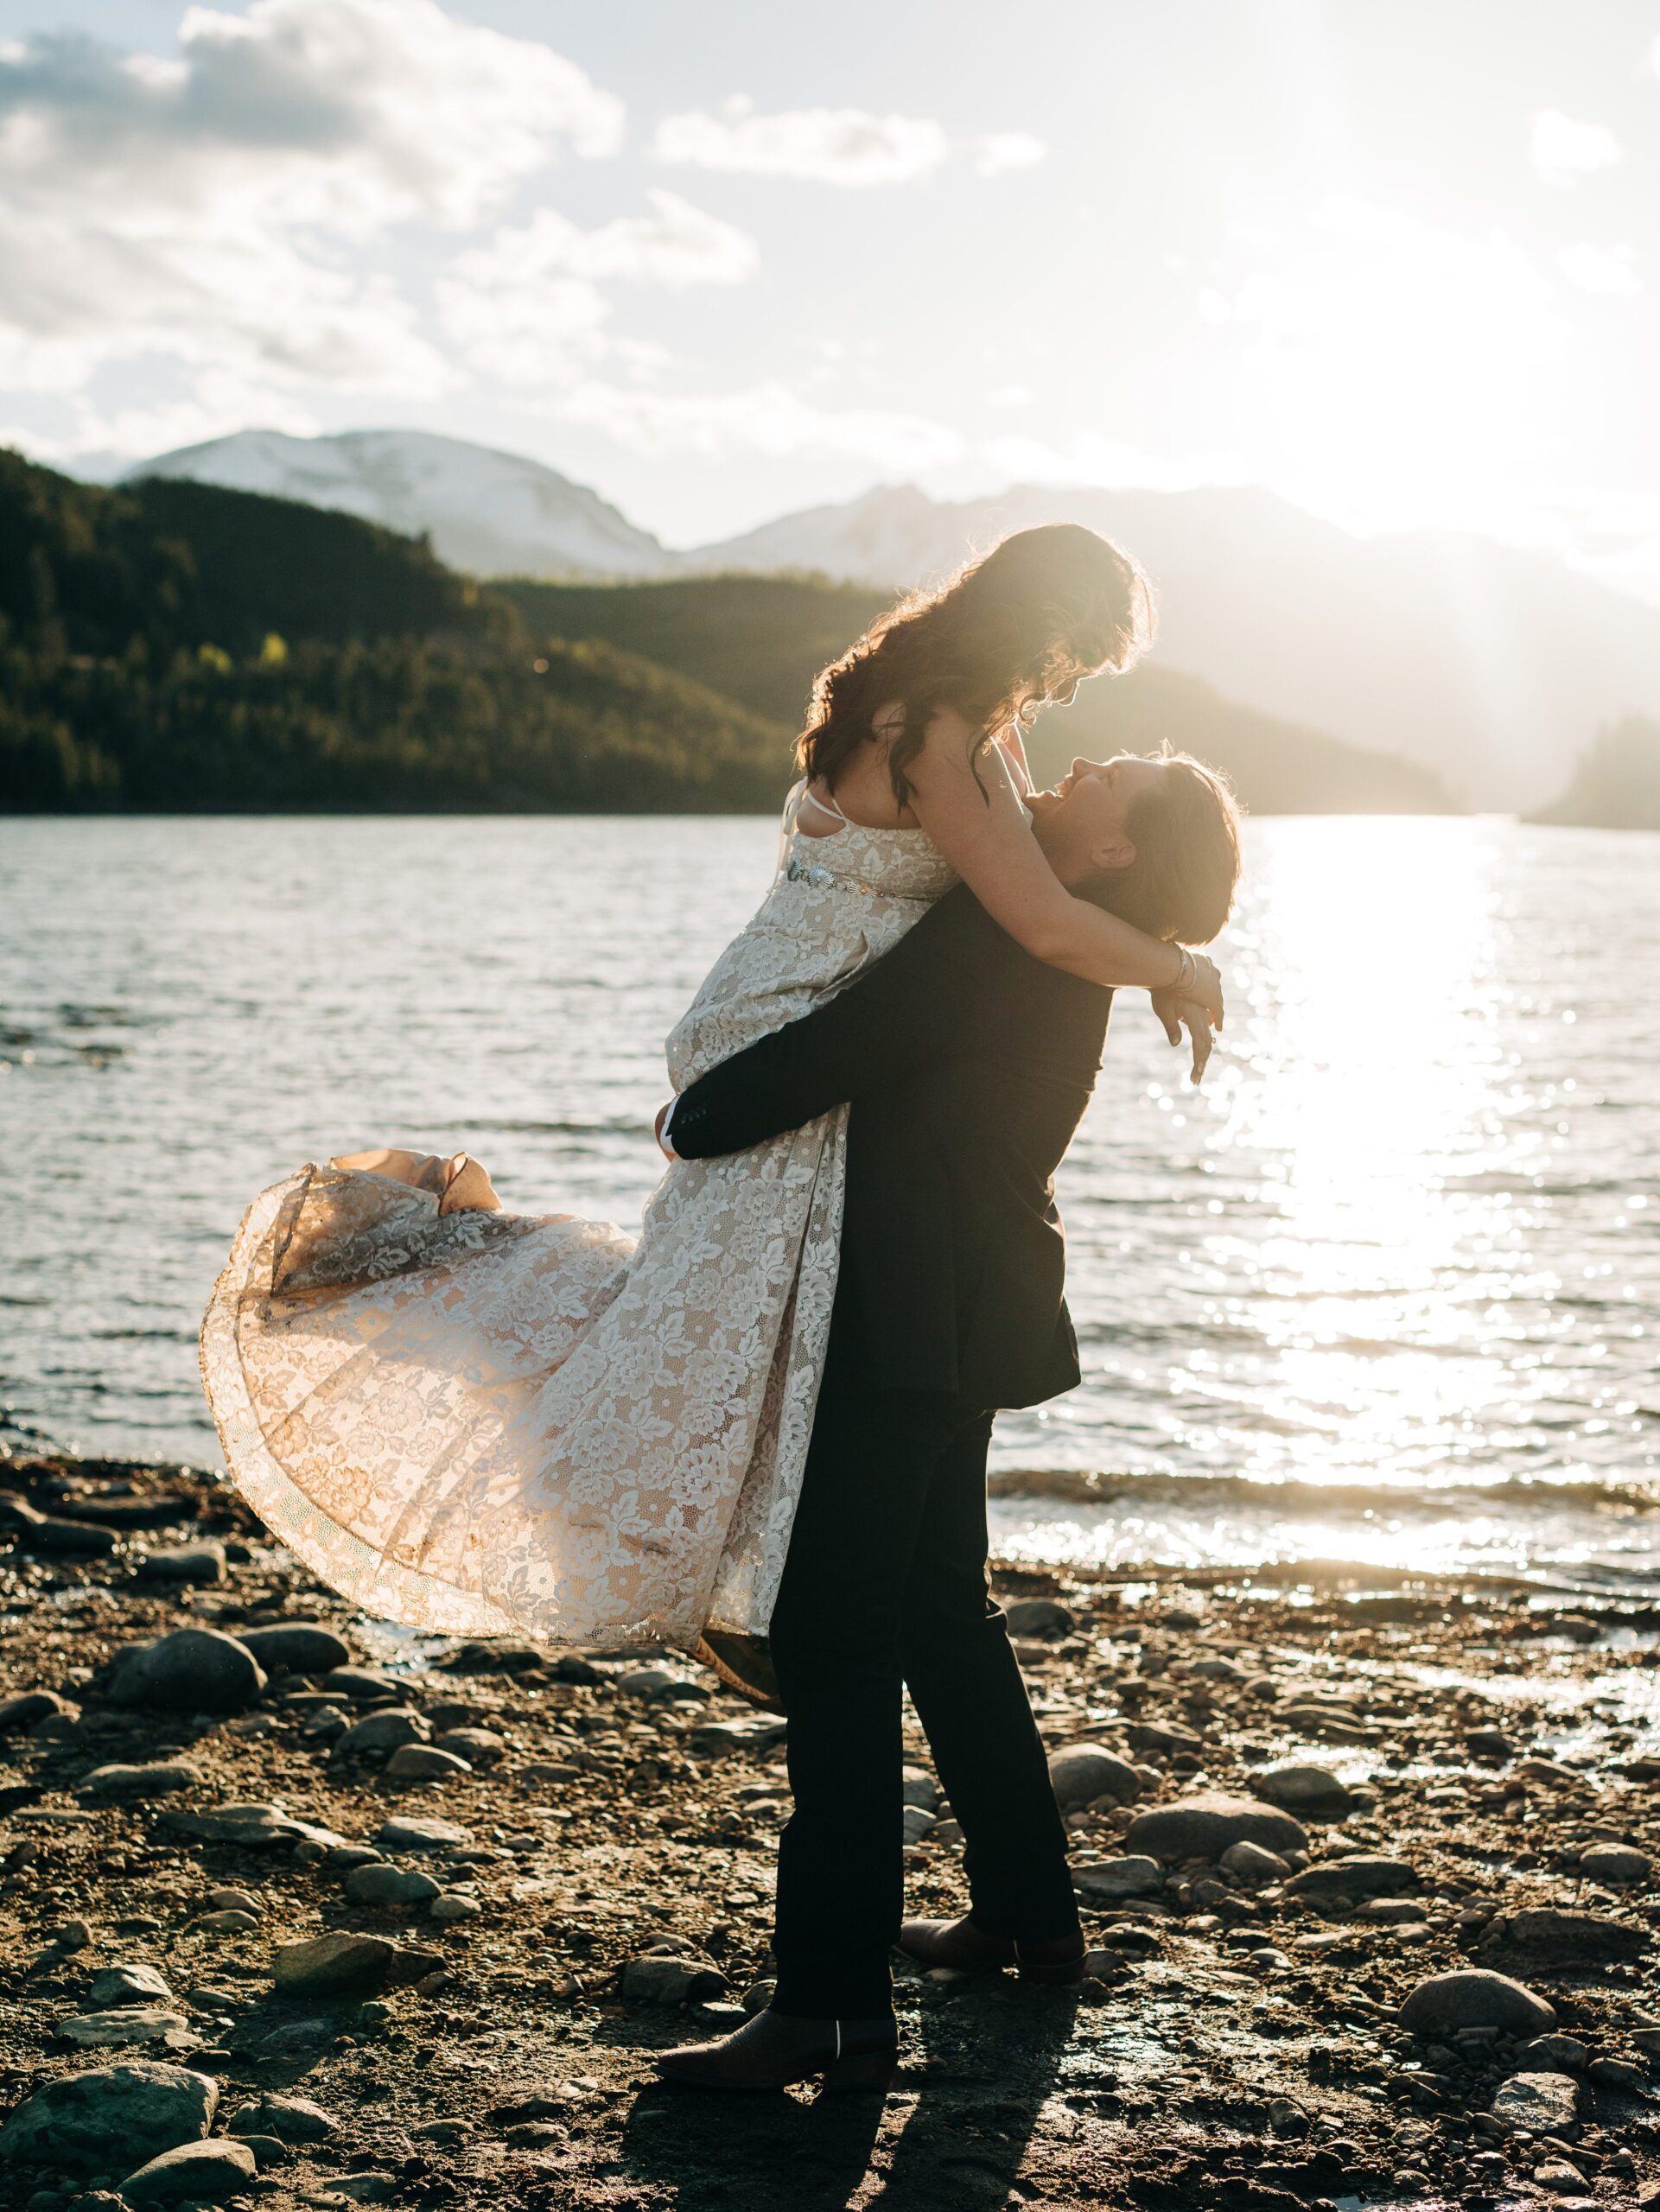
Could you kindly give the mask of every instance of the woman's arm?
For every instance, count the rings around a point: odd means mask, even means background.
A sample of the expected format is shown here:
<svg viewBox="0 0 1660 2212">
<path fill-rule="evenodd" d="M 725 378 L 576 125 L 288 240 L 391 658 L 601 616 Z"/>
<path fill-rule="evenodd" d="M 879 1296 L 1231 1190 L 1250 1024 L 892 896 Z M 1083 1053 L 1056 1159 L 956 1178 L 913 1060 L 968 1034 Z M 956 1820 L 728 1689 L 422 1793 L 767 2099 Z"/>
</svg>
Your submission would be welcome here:
<svg viewBox="0 0 1660 2212">
<path fill-rule="evenodd" d="M 1053 871 L 1032 833 L 1008 761 L 997 746 L 988 747 L 971 763 L 974 734 L 958 715 L 944 709 L 931 721 L 923 748 L 906 766 L 913 815 L 994 919 L 1034 957 L 1103 986 L 1167 990 L 1184 971 L 1179 950 L 1068 892 Z M 1212 1018 L 1220 1020 L 1219 996 Z"/>
</svg>

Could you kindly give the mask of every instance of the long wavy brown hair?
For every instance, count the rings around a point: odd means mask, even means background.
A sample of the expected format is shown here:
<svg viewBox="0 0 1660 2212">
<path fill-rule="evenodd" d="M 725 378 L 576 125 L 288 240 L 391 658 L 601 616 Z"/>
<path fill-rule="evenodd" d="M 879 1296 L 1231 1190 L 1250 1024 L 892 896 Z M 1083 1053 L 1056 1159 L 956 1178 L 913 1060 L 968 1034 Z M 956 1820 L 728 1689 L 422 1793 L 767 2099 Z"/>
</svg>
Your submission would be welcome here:
<svg viewBox="0 0 1660 2212">
<path fill-rule="evenodd" d="M 928 722 L 942 707 L 956 710 L 976 733 L 975 757 L 1011 723 L 1027 728 L 1042 705 L 1070 700 L 1083 678 L 1103 669 L 1125 670 L 1149 644 L 1154 626 L 1152 588 L 1134 560 L 1110 542 L 1082 524 L 1055 524 L 1014 532 L 933 590 L 910 594 L 877 620 L 847 654 L 824 670 L 815 683 L 807 726 L 798 741 L 797 761 L 804 773 L 834 788 L 839 772 L 872 733 L 875 715 L 892 706 L 903 712 L 888 746 L 887 764 L 896 801 L 905 806 L 912 791 L 906 769 L 922 747 Z"/>
</svg>

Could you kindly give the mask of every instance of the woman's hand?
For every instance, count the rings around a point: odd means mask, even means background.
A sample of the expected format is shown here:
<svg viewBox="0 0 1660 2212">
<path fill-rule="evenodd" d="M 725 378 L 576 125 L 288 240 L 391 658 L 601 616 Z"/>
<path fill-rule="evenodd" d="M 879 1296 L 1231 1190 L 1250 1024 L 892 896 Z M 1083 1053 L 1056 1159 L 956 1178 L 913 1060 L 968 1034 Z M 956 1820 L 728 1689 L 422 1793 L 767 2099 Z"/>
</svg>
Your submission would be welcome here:
<svg viewBox="0 0 1660 2212">
<path fill-rule="evenodd" d="M 1204 1007 L 1212 1027 L 1219 1033 L 1224 1027 L 1224 1009 L 1222 981 L 1215 963 L 1202 953 L 1190 952 L 1194 968 L 1193 980 L 1182 989 L 1176 987 L 1154 990 L 1150 994 L 1155 1014 L 1161 1020 L 1173 1046 L 1181 1041 L 1174 1009 L 1184 999 Z"/>
<path fill-rule="evenodd" d="M 1201 1082 L 1212 1051 L 1212 1028 L 1221 1025 L 1213 1022 L 1209 1007 L 1195 1001 L 1162 993 L 1154 995 L 1153 1004 L 1172 1046 L 1180 1046 L 1185 1029 L 1192 1041 L 1193 1062 L 1190 1079 L 1195 1086 Z"/>
</svg>

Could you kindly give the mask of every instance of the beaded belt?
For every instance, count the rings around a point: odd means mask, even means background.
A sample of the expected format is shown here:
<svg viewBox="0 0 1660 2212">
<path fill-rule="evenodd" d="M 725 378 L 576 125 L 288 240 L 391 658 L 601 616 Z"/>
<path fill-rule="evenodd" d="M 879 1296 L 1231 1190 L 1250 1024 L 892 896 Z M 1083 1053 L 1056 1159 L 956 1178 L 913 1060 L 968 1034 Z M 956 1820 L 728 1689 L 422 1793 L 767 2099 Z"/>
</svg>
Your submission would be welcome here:
<svg viewBox="0 0 1660 2212">
<path fill-rule="evenodd" d="M 900 893 L 867 884 L 851 877 L 839 877 L 820 863 L 805 864 L 792 854 L 783 872 L 785 880 L 804 884 L 812 889 L 838 887 L 872 898 L 890 897 L 928 903 L 929 894 Z"/>
</svg>

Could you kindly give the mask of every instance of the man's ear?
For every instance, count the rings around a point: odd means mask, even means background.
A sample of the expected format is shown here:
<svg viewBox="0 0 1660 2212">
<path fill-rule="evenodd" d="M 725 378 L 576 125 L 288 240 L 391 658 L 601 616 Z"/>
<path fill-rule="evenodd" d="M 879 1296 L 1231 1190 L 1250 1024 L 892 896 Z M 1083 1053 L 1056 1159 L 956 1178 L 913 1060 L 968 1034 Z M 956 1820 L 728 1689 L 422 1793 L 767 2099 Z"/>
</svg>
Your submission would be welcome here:
<svg viewBox="0 0 1660 2212">
<path fill-rule="evenodd" d="M 1135 847 L 1125 836 L 1121 835 L 1116 838 L 1105 841 L 1093 849 L 1091 855 L 1091 865 L 1096 870 L 1116 871 L 1125 868 L 1133 863 L 1136 856 Z"/>
</svg>

